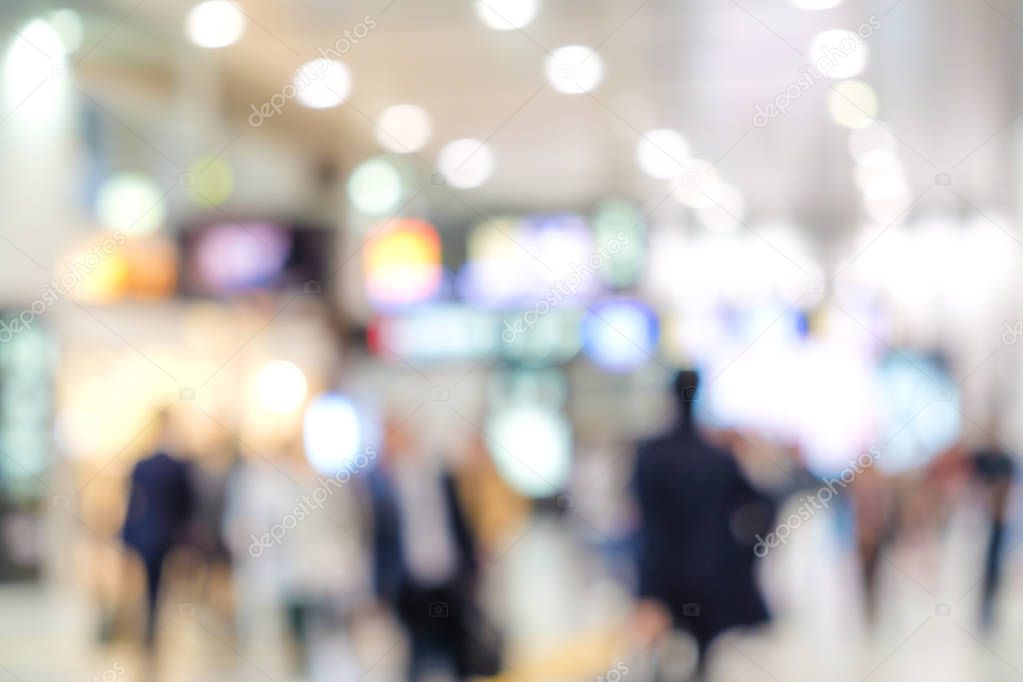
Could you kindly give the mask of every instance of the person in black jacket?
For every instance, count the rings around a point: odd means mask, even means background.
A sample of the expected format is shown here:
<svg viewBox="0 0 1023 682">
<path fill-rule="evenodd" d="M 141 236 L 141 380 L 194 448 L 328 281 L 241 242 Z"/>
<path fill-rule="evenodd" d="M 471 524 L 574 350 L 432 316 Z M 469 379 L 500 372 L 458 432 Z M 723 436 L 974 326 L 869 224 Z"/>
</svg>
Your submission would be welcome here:
<svg viewBox="0 0 1023 682">
<path fill-rule="evenodd" d="M 674 626 L 691 632 L 698 646 L 697 674 L 702 675 L 708 647 L 717 635 L 732 627 L 762 623 L 768 619 L 768 611 L 754 579 L 754 536 L 769 527 L 773 514 L 771 502 L 751 485 L 731 453 L 705 442 L 695 429 L 693 413 L 699 378 L 695 371 L 680 371 L 673 385 L 680 412 L 678 422 L 669 433 L 639 445 L 632 484 L 640 515 L 638 574 L 641 608 L 655 604 L 667 611 Z"/>
<path fill-rule="evenodd" d="M 189 464 L 167 453 L 163 444 L 157 452 L 137 462 L 131 474 L 128 504 L 121 538 L 140 558 L 145 570 L 147 606 L 145 633 L 146 644 L 151 647 L 155 640 L 158 604 L 164 563 L 169 553 L 183 541 L 194 507 L 194 499 Z M 162 444 L 168 432 L 168 420 L 166 414 L 159 416 Z"/>
<path fill-rule="evenodd" d="M 416 445 L 397 430 L 388 436 L 390 443 L 379 466 L 369 475 L 369 490 L 372 503 L 375 589 L 381 601 L 392 607 L 408 633 L 410 641 L 409 679 L 413 682 L 424 678 L 437 668 L 445 669 L 461 678 L 467 676 L 466 662 L 469 633 L 464 631 L 473 611 L 473 589 L 477 574 L 476 547 L 458 497 L 454 477 L 441 466 L 427 461 L 416 449 Z"/>
</svg>

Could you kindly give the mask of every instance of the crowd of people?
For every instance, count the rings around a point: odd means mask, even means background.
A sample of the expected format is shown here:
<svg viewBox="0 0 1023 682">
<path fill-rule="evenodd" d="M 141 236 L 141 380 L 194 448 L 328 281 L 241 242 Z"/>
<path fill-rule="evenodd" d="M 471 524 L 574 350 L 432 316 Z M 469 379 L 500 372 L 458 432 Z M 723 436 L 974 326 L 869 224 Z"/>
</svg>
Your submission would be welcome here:
<svg viewBox="0 0 1023 682">
<path fill-rule="evenodd" d="M 140 636 L 150 649 L 158 644 L 168 559 L 185 546 L 204 559 L 207 584 L 228 580 L 234 587 L 233 621 L 240 637 L 268 627 L 266 614 L 277 614 L 299 669 L 308 665 L 310 641 L 324 631 L 345 629 L 369 612 L 387 611 L 406 632 L 408 680 L 424 680 L 439 672 L 455 679 L 497 675 L 507 663 L 507 643 L 499 623 L 480 605 L 480 572 L 488 557 L 481 541 L 481 500 L 503 505 L 469 482 L 464 460 L 460 468 L 422 447 L 413 430 L 391 419 L 379 452 L 369 448 L 339 476 L 319 476 L 305 463 L 300 440 L 281 441 L 272 457 L 237 457 L 221 473 L 211 472 L 177 446 L 171 417 L 159 416 L 160 445 L 132 469 L 122 539 L 144 574 L 144 624 Z M 743 453 L 750 441 L 738 434 L 701 432 L 695 418 L 700 379 L 695 371 L 679 371 L 671 385 L 678 416 L 667 432 L 637 444 L 629 487 L 631 525 L 621 545 L 630 560 L 635 603 L 629 629 L 651 645 L 643 648 L 657 667 L 656 641 L 673 629 L 687 632 L 695 643 L 696 660 L 688 674 L 702 679 L 715 638 L 730 629 L 762 626 L 770 621 L 770 609 L 758 583 L 758 545 L 776 529 L 780 512 L 795 494 L 821 483 L 798 466 L 784 484 L 764 482 Z M 938 519 L 954 498 L 967 493 L 982 501 L 991 528 L 982 564 L 981 623 L 995 625 L 1015 468 L 1011 454 L 993 445 L 972 453 L 959 446 L 935 458 L 926 469 L 915 474 L 913 486 L 869 467 L 858 473 L 843 498 L 861 577 L 865 623 L 878 617 L 878 574 L 886 548 L 901 534 L 911 533 L 922 519 Z"/>
</svg>

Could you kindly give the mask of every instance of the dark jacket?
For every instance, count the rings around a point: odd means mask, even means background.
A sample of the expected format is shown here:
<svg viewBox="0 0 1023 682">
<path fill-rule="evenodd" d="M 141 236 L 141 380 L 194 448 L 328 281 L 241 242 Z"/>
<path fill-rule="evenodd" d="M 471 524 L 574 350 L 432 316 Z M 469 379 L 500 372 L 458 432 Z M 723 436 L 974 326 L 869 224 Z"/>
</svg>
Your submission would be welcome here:
<svg viewBox="0 0 1023 682">
<path fill-rule="evenodd" d="M 405 559 L 401 527 L 401 519 L 395 487 L 389 475 L 385 470 L 377 468 L 368 477 L 373 520 L 374 570 L 374 584 L 378 598 L 394 605 L 404 589 L 414 584 Z M 464 583 L 470 582 L 477 572 L 475 544 L 458 497 L 454 479 L 446 472 L 441 479 L 447 511 L 446 519 L 449 523 L 457 554 L 458 572 L 457 581 Z"/>
<path fill-rule="evenodd" d="M 122 533 L 123 541 L 144 558 L 156 558 L 165 554 L 176 544 L 182 541 L 194 507 L 193 494 L 188 464 L 161 452 L 138 461 L 132 472 L 127 510 Z"/>
<path fill-rule="evenodd" d="M 756 585 L 753 573 L 755 534 L 766 532 L 773 519 L 772 503 L 748 482 L 731 453 L 704 442 L 693 429 L 682 425 L 668 435 L 643 443 L 638 450 L 633 485 L 641 516 L 638 565 L 639 596 L 660 600 L 672 613 L 678 626 L 690 630 L 703 646 L 728 627 L 760 623 L 768 618 L 767 608 Z"/>
</svg>

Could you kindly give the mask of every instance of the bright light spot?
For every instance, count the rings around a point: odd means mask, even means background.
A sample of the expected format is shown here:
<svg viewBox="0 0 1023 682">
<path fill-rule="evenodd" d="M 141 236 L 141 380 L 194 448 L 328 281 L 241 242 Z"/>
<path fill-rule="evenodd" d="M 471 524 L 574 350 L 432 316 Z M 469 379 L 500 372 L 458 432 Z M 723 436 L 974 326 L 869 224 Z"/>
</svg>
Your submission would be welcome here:
<svg viewBox="0 0 1023 682">
<path fill-rule="evenodd" d="M 55 74 L 55 69 L 67 68 L 62 63 L 66 54 L 65 47 L 57 30 L 48 22 L 42 19 L 33 19 L 21 29 L 8 48 L 4 66 L 6 96 L 13 103 L 19 103 L 35 94 L 37 89 L 47 89 L 47 83 Z"/>
<path fill-rule="evenodd" d="M 367 215 L 378 215 L 389 212 L 397 206 L 403 195 L 403 185 L 401 176 L 392 164 L 383 159 L 371 159 L 362 163 L 355 168 L 348 180 L 348 195 L 355 209 Z"/>
<path fill-rule="evenodd" d="M 657 129 L 645 133 L 637 145 L 636 156 L 639 165 L 642 171 L 652 177 L 662 179 L 673 178 L 683 175 L 688 169 L 687 164 L 691 151 L 689 143 L 680 133 L 670 129 Z"/>
<path fill-rule="evenodd" d="M 487 422 L 488 448 L 502 478 L 518 492 L 530 497 L 542 498 L 556 494 L 566 485 L 571 469 L 571 436 L 569 427 L 564 418 L 555 412 L 532 406 L 521 406 L 504 409 L 493 415 Z"/>
<path fill-rule="evenodd" d="M 806 10 L 825 10 L 834 8 L 843 4 L 844 0 L 790 0 L 790 3 L 795 7 Z"/>
<path fill-rule="evenodd" d="M 853 130 L 849 133 L 848 147 L 850 153 L 857 162 L 866 165 L 875 165 L 880 166 L 889 165 L 887 160 L 895 156 L 896 141 L 893 135 L 876 122 Z"/>
<path fill-rule="evenodd" d="M 676 201 L 691 208 L 698 208 L 706 205 L 708 200 L 704 193 L 705 189 L 720 182 L 720 178 L 709 162 L 702 159 L 690 158 L 683 163 L 683 172 L 678 176 L 676 185 L 673 189 L 672 194 Z"/>
<path fill-rule="evenodd" d="M 438 171 L 445 176 L 447 184 L 460 188 L 472 188 L 480 186 L 488 180 L 492 173 L 494 165 L 493 154 L 488 146 L 479 140 L 466 138 L 453 141 L 444 146 L 440 152 L 437 163 Z"/>
<path fill-rule="evenodd" d="M 855 77 L 863 71 L 868 61 L 869 51 L 862 38 L 854 31 L 842 29 L 833 29 L 818 33 L 814 38 L 810 47 L 811 64 L 819 73 L 827 77 L 837 79 Z"/>
<path fill-rule="evenodd" d="M 67 272 L 67 263 L 80 263 L 87 266 L 89 272 L 77 281 L 71 294 L 75 300 L 94 304 L 105 304 L 113 302 L 123 297 L 128 289 L 130 275 L 128 262 L 122 247 L 101 259 L 97 258 L 94 250 L 97 244 L 106 241 L 93 235 L 91 239 L 84 241 L 71 250 L 63 254 L 54 271 L 60 273 Z M 112 239 L 112 235 L 103 235 Z"/>
<path fill-rule="evenodd" d="M 392 106 L 383 111 L 376 122 L 376 139 L 383 148 L 396 153 L 409 153 L 417 151 L 425 145 L 431 134 L 431 122 L 427 113 L 420 107 L 408 104 Z"/>
<path fill-rule="evenodd" d="M 304 416 L 303 435 L 306 457 L 315 470 L 323 474 L 332 475 L 353 464 L 359 452 L 362 439 L 359 416 L 351 401 L 339 394 L 325 394 L 316 398 L 308 407 Z"/>
<path fill-rule="evenodd" d="M 246 27 L 246 17 L 234 3 L 228 0 L 208 0 L 193 7 L 186 18 L 186 31 L 189 38 L 195 44 L 205 48 L 220 48 L 232 45 L 240 39 Z"/>
<path fill-rule="evenodd" d="M 716 182 L 704 188 L 703 194 L 705 201 L 696 209 L 701 222 L 707 229 L 717 232 L 725 232 L 732 231 L 740 227 L 745 216 L 746 202 L 741 192 L 735 186 L 722 182 Z"/>
<path fill-rule="evenodd" d="M 848 128 L 857 129 L 866 127 L 872 124 L 878 113 L 878 100 L 874 91 L 868 84 L 858 81 L 843 81 L 834 86 L 829 97 L 829 109 L 832 117 L 838 124 Z"/>
<path fill-rule="evenodd" d="M 109 229 L 122 231 L 132 235 L 147 234 L 155 232 L 163 226 L 166 215 L 166 209 L 163 194 L 154 182 L 144 175 L 135 173 L 122 173 L 114 176 L 105 181 L 99 190 L 96 209 L 97 215 L 101 223 Z"/>
<path fill-rule="evenodd" d="M 536 16 L 539 6 L 538 0 L 477 0 L 475 4 L 477 15 L 484 24 L 495 30 L 512 30 L 527 26 Z"/>
<path fill-rule="evenodd" d="M 961 433 L 960 392 L 955 382 L 943 366 L 931 359 L 909 350 L 901 350 L 890 355 L 883 361 L 877 376 L 879 403 L 879 441 L 886 444 L 881 448 L 883 455 L 878 461 L 878 466 L 887 473 L 897 473 L 920 467 L 957 441 Z"/>
<path fill-rule="evenodd" d="M 415 303 L 425 300 L 437 293 L 443 280 L 441 264 L 441 243 L 439 235 L 432 225 L 421 220 L 404 219 L 393 221 L 367 244 L 364 251 L 364 270 L 366 291 L 373 303 L 382 307 Z"/>
<path fill-rule="evenodd" d="M 635 369 L 649 361 L 656 351 L 659 329 L 657 317 L 649 307 L 637 301 L 622 300 L 606 302 L 596 306 L 583 321 L 583 350 L 590 360 L 603 369 L 613 372 L 625 372 Z"/>
<path fill-rule="evenodd" d="M 201 158 L 189 167 L 189 171 L 195 183 L 190 187 L 192 198 L 199 204 L 205 206 L 217 206 L 227 201 L 233 191 L 234 183 L 234 176 L 231 167 L 225 160 L 208 155 Z"/>
<path fill-rule="evenodd" d="M 909 188 L 901 169 L 896 166 L 885 168 L 877 168 L 866 166 L 858 166 L 855 172 L 856 180 L 862 191 L 865 198 L 873 200 L 900 199 L 909 195 Z"/>
<path fill-rule="evenodd" d="M 317 109 L 336 107 L 343 103 L 349 95 L 352 84 L 350 72 L 347 66 L 339 61 L 323 58 L 317 58 L 302 65 L 295 73 L 292 83 L 296 91 L 295 97 L 302 106 Z"/>
<path fill-rule="evenodd" d="M 596 88 L 603 79 L 604 70 L 603 61 L 596 51 L 586 46 L 572 45 L 556 49 L 546 60 L 546 75 L 554 89 L 565 94 L 583 94 Z"/>
<path fill-rule="evenodd" d="M 283 413 L 291 412 L 299 408 L 306 397 L 307 389 L 307 380 L 301 369 L 291 362 L 282 360 L 277 360 L 269 363 L 262 368 L 257 377 L 256 391 L 261 403 L 272 412 Z"/>
<path fill-rule="evenodd" d="M 81 46 L 84 32 L 81 19 L 78 13 L 71 9 L 64 8 L 53 11 L 48 14 L 49 22 L 58 34 L 66 53 L 73 53 Z"/>
</svg>

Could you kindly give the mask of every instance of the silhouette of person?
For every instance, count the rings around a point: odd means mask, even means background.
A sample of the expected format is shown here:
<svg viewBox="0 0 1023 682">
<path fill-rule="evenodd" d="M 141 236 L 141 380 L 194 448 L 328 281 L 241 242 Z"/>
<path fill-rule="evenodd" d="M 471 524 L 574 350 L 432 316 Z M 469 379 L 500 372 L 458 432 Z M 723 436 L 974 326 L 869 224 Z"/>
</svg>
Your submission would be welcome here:
<svg viewBox="0 0 1023 682">
<path fill-rule="evenodd" d="M 1011 455 L 999 447 L 989 447 L 976 452 L 973 457 L 973 468 L 975 477 L 985 489 L 989 527 L 988 541 L 985 555 L 981 602 L 981 622 L 985 629 L 990 629 L 994 624 L 994 606 L 1001 579 L 1009 499 L 1013 481 L 1015 477 L 1015 464 Z"/>
<path fill-rule="evenodd" d="M 132 471 L 127 509 L 122 531 L 122 539 L 141 559 L 145 571 L 147 608 L 145 626 L 145 643 L 151 647 L 155 640 L 158 604 L 164 563 L 169 552 L 183 542 L 193 510 L 194 501 L 189 464 L 167 453 L 166 440 L 169 433 L 169 418 L 165 412 L 158 417 L 160 432 L 160 446 L 155 453 L 138 461 Z"/>
<path fill-rule="evenodd" d="M 773 504 L 752 486 L 729 451 L 707 443 L 698 433 L 694 423 L 694 408 L 699 380 L 697 372 L 685 369 L 676 375 L 673 387 L 679 410 L 678 423 L 665 435 L 639 444 L 632 483 L 639 513 L 638 571 L 640 611 L 659 605 L 666 609 L 673 625 L 692 634 L 698 647 L 697 677 L 704 676 L 707 649 L 715 638 L 728 628 L 758 624 L 768 620 L 769 613 L 754 579 L 754 535 L 766 532 L 773 516 Z"/>
<path fill-rule="evenodd" d="M 393 607 L 410 638 L 409 679 L 415 682 L 442 668 L 454 673 L 460 680 L 465 676 L 467 637 L 465 626 L 473 608 L 473 587 L 477 571 L 475 543 L 458 496 L 454 478 L 442 465 L 418 452 L 418 445 L 400 429 L 389 429 L 388 442 L 381 465 L 369 475 L 369 490 L 372 503 L 375 589 L 381 601 Z"/>
</svg>

